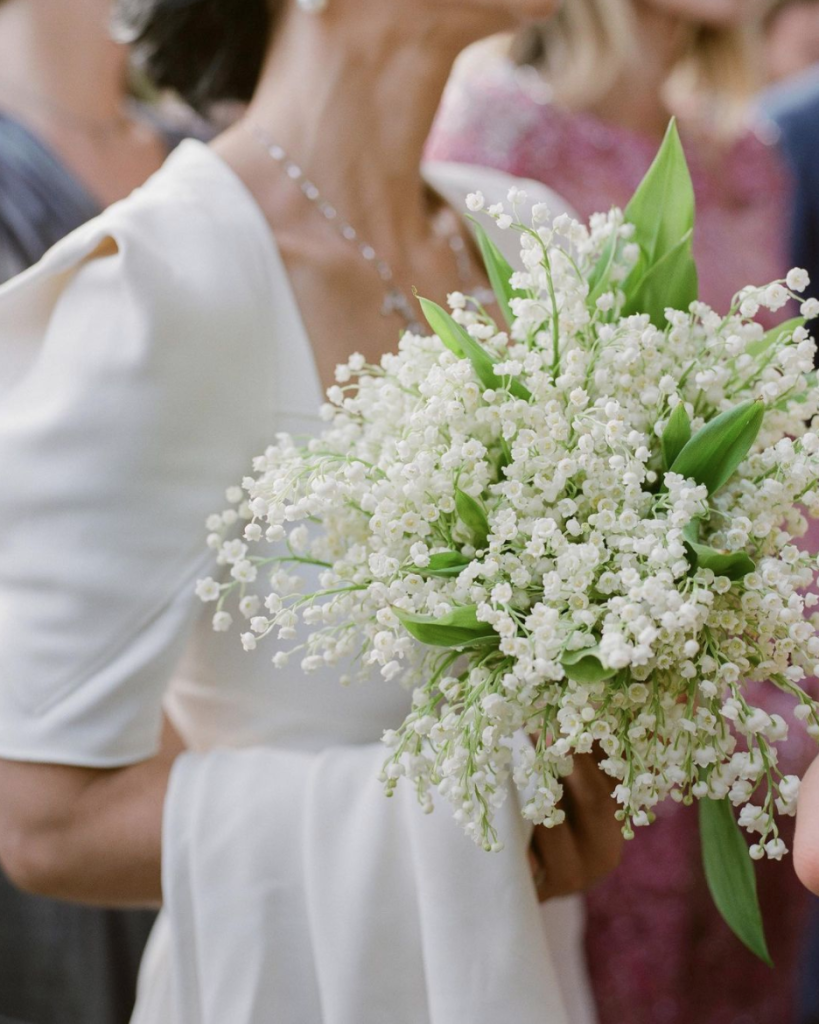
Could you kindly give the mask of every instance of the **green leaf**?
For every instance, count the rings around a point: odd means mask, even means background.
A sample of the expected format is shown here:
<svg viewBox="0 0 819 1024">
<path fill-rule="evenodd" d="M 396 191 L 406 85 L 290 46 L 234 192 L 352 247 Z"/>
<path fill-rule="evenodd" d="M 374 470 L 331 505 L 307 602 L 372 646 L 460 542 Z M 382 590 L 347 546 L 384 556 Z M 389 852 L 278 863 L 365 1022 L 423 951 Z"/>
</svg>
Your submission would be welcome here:
<svg viewBox="0 0 819 1024">
<path fill-rule="evenodd" d="M 753 867 L 746 842 L 734 817 L 730 802 L 727 798 L 723 800 L 702 799 L 699 803 L 699 818 L 703 863 L 709 888 L 715 903 L 724 919 L 737 937 L 758 957 L 769 966 L 773 966 L 767 946 Z"/>
<path fill-rule="evenodd" d="M 607 680 L 615 676 L 618 670 L 604 667 L 596 653 L 599 649 L 599 644 L 595 646 L 581 649 L 577 651 L 564 652 L 561 662 L 568 678 L 574 681 L 582 683 L 594 683 Z"/>
<path fill-rule="evenodd" d="M 765 406 L 759 401 L 748 401 L 719 415 L 704 425 L 688 442 L 670 467 L 672 471 L 706 486 L 710 495 L 724 485 L 749 452 L 758 434 L 764 418 Z"/>
<path fill-rule="evenodd" d="M 561 661 L 564 667 L 574 665 L 590 655 L 596 655 L 599 650 L 599 644 L 568 651 L 564 651 Z"/>
<path fill-rule="evenodd" d="M 597 301 L 610 287 L 611 273 L 618 250 L 619 237 L 615 232 L 609 239 L 597 263 L 589 276 L 589 294 L 587 298 L 587 305 L 590 311 L 594 313 Z"/>
<path fill-rule="evenodd" d="M 443 344 L 459 358 L 464 359 L 466 355 L 463 345 L 463 336 L 468 336 L 466 331 L 456 323 L 444 309 L 432 301 L 419 297 L 419 301 L 426 320 L 433 331 L 439 337 Z M 487 353 L 486 358 L 491 360 Z"/>
<path fill-rule="evenodd" d="M 792 335 L 795 330 L 806 325 L 806 319 L 800 316 L 784 322 L 766 332 L 761 339 L 748 345 L 746 349 L 747 353 L 755 357 L 763 354 L 774 345 L 778 344 L 781 338 L 786 335 Z"/>
<path fill-rule="evenodd" d="M 510 306 L 511 299 L 525 297 L 525 293 L 512 287 L 510 280 L 514 272 L 512 267 L 481 225 L 473 218 L 469 218 L 473 223 L 476 237 L 491 286 L 507 325 L 511 327 L 514 319 Z"/>
<path fill-rule="evenodd" d="M 625 220 L 635 226 L 633 241 L 639 245 L 650 267 L 678 246 L 694 227 L 695 205 L 693 185 L 675 119 L 672 119 L 657 156 L 624 212 Z"/>
<path fill-rule="evenodd" d="M 499 641 L 499 636 L 488 623 L 478 622 L 476 605 L 462 607 L 439 619 L 408 613 L 399 609 L 395 609 L 396 614 L 404 627 L 414 638 L 427 645 L 456 648 L 482 643 Z"/>
<path fill-rule="evenodd" d="M 497 468 L 499 477 L 503 479 L 503 470 L 512 463 L 512 456 L 510 447 L 508 441 L 501 436 L 499 440 L 500 448 L 497 460 Z"/>
<path fill-rule="evenodd" d="M 505 387 L 513 396 L 529 401 L 532 393 L 516 378 L 505 378 L 497 375 L 494 370 L 496 360 L 460 325 L 440 306 L 430 300 L 419 298 L 420 303 L 428 324 L 445 346 L 459 358 L 467 358 L 471 362 L 477 376 L 486 389 L 499 390 Z"/>
<path fill-rule="evenodd" d="M 489 525 L 487 517 L 480 503 L 476 499 L 456 488 L 455 497 L 456 510 L 459 518 L 471 532 L 473 543 L 477 550 L 486 547 L 489 530 Z"/>
<path fill-rule="evenodd" d="M 635 229 L 633 240 L 640 248 L 642 257 L 624 285 L 627 300 L 622 315 L 646 313 L 657 328 L 665 328 L 665 308 L 686 310 L 698 295 L 697 273 L 691 247 L 695 213 L 694 190 L 675 120 L 672 119 L 662 145 L 653 163 L 624 212 L 626 222 L 633 224 Z"/>
<path fill-rule="evenodd" d="M 639 265 L 630 276 L 625 287 L 627 298 L 622 315 L 648 314 L 653 325 L 663 330 L 667 322 L 665 312 L 667 308 L 688 311 L 690 304 L 698 298 L 698 276 L 692 250 L 692 232 L 688 231 L 678 244 L 663 254 L 642 272 Z"/>
<path fill-rule="evenodd" d="M 424 576 L 439 577 L 444 578 L 458 576 L 472 560 L 459 552 L 448 551 L 434 554 L 430 557 L 429 565 L 423 567 L 413 566 L 412 571 Z"/>
<path fill-rule="evenodd" d="M 662 435 L 661 444 L 664 467 L 669 468 L 691 438 L 691 423 L 683 402 L 680 401 L 671 414 Z"/>
<path fill-rule="evenodd" d="M 695 519 L 683 530 L 683 536 L 689 551 L 689 559 L 694 569 L 698 568 L 709 569 L 717 576 L 723 576 L 735 581 L 754 571 L 756 566 L 753 560 L 744 552 L 722 552 L 709 546 L 699 543 L 699 524 Z"/>
</svg>

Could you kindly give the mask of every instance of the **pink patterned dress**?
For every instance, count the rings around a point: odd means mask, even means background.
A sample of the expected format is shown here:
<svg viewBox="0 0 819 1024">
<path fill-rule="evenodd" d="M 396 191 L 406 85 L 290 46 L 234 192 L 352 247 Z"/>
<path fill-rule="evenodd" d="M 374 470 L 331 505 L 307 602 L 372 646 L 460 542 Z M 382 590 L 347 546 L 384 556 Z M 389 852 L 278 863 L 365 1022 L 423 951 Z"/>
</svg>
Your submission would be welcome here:
<svg viewBox="0 0 819 1024">
<path fill-rule="evenodd" d="M 795 1019 L 795 977 L 809 898 L 797 881 L 790 861 L 762 863 L 756 871 L 775 971 L 765 968 L 735 940 L 713 907 L 701 869 L 696 807 L 661 806 L 657 821 L 628 845 L 621 868 L 588 896 L 587 956 L 602 1024 L 791 1024 Z M 452 82 L 428 144 L 430 158 L 487 165 L 546 183 L 570 202 L 582 217 L 627 202 L 657 152 L 657 140 L 609 125 L 587 115 L 563 113 L 539 97 L 507 63 L 470 65 Z M 722 311 L 740 286 L 782 277 L 787 269 L 786 241 L 790 185 L 775 149 L 760 135 L 748 133 L 725 152 L 686 142 L 698 205 L 695 241 L 703 300 Z M 769 687 L 760 702 L 793 722 L 783 771 L 803 771 L 817 751 L 788 713 L 792 702 Z"/>
</svg>

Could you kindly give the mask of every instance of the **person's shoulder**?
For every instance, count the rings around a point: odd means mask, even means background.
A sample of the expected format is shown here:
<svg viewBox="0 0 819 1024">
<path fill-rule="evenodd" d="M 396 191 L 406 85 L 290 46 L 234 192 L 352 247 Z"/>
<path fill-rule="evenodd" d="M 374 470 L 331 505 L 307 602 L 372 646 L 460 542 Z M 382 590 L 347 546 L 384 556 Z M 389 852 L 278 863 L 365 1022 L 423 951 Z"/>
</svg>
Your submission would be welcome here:
<svg viewBox="0 0 819 1024">
<path fill-rule="evenodd" d="M 187 141 L 146 184 L 61 240 L 35 265 L 0 287 L 0 332 L 4 365 L 0 369 L 0 392 L 15 384 L 33 367 L 45 343 L 67 350 L 84 344 L 100 363 L 131 353 L 148 362 L 170 347 L 198 360 L 203 352 L 223 354 L 208 363 L 215 368 L 228 359 L 231 346 L 237 357 L 257 358 L 269 343 L 275 324 L 275 250 L 263 215 L 239 178 L 206 145 Z"/>
<path fill-rule="evenodd" d="M 128 198 L 112 206 L 97 222 L 97 231 L 110 233 L 123 249 L 127 263 L 129 245 L 135 260 L 151 260 L 155 274 L 170 274 L 181 289 L 223 298 L 230 289 L 263 290 L 270 273 L 271 239 L 268 226 L 258 206 L 242 181 L 210 147 L 198 140 L 188 139 L 172 153 L 158 172 Z"/>
<path fill-rule="evenodd" d="M 92 261 L 105 260 L 112 265 L 108 277 L 117 278 L 133 293 L 156 303 L 171 295 L 177 307 L 199 302 L 206 306 L 227 300 L 234 292 L 242 302 L 255 292 L 261 296 L 270 272 L 270 238 L 264 217 L 240 179 L 209 147 L 195 140 L 186 140 L 166 161 L 164 165 L 142 186 L 66 236 L 47 253 L 40 262 L 0 290 L 0 297 L 16 290 L 27 291 L 59 278 L 68 287 L 70 279 Z"/>
<path fill-rule="evenodd" d="M 506 202 L 510 189 L 515 188 L 526 193 L 526 204 L 546 203 L 554 216 L 566 213 L 575 216 L 571 206 L 562 196 L 541 182 L 530 178 L 520 177 L 498 169 L 472 164 L 456 162 L 433 161 L 425 164 L 424 171 L 426 179 L 438 191 L 459 211 L 463 209 L 467 194 L 480 191 L 488 203 Z"/>
<path fill-rule="evenodd" d="M 554 146 L 562 131 L 561 114 L 550 100 L 550 88 L 538 71 L 528 66 L 516 66 L 506 57 L 479 52 L 467 61 L 460 61 L 448 85 L 427 143 L 427 153 L 432 160 L 459 160 L 496 166 L 514 173 L 530 147 Z"/>
<path fill-rule="evenodd" d="M 509 195 L 511 189 L 516 189 L 515 204 L 518 216 L 526 223 L 532 206 L 536 204 L 546 204 L 553 218 L 562 214 L 575 215 L 569 203 L 547 186 L 533 179 L 521 178 L 503 171 L 478 165 L 447 162 L 427 163 L 424 168 L 425 178 L 456 211 L 466 213 L 465 199 L 469 193 L 478 192 L 482 193 L 487 204 L 504 203 L 510 212 Z M 518 260 L 520 252 L 520 241 L 517 232 L 503 230 L 487 219 L 483 225 L 503 254 L 513 264 Z"/>
</svg>

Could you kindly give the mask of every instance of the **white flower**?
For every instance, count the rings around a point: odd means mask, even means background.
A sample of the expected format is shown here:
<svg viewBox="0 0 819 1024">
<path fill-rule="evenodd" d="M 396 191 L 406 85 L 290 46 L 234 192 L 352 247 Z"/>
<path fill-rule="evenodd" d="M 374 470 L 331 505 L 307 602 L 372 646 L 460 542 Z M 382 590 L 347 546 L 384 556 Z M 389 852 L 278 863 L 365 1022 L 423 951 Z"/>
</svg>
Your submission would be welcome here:
<svg viewBox="0 0 819 1024">
<path fill-rule="evenodd" d="M 746 804 L 740 812 L 739 821 L 740 826 L 751 832 L 755 831 L 764 832 L 767 823 L 767 819 L 763 809 L 755 805 Z"/>
<path fill-rule="evenodd" d="M 238 581 L 244 583 L 250 583 L 256 580 L 258 571 L 255 565 L 248 560 L 242 559 L 234 564 L 231 570 L 231 576 Z"/>
<path fill-rule="evenodd" d="M 469 210 L 474 213 L 480 212 L 483 208 L 485 204 L 485 199 L 483 195 L 480 191 L 468 194 L 466 201 L 466 205 Z"/>
<path fill-rule="evenodd" d="M 246 619 L 252 619 L 256 614 L 261 604 L 260 598 L 256 595 L 247 595 L 239 602 L 239 610 Z"/>
<path fill-rule="evenodd" d="M 243 559 L 247 552 L 247 545 L 239 539 L 235 539 L 223 544 L 221 552 L 223 558 L 225 562 L 234 563 Z"/>
<path fill-rule="evenodd" d="M 782 799 L 789 803 L 795 803 L 798 797 L 800 786 L 800 780 L 797 776 L 789 775 L 784 777 L 780 783 L 779 789 Z"/>
<path fill-rule="evenodd" d="M 788 288 L 793 291 L 800 292 L 804 291 L 810 285 L 810 279 L 808 274 L 804 269 L 794 268 L 787 273 L 786 282 Z"/>
<path fill-rule="evenodd" d="M 776 311 L 782 308 L 788 301 L 790 297 L 786 289 L 779 283 L 770 284 L 764 292 L 761 300 L 771 311 Z"/>
<path fill-rule="evenodd" d="M 787 846 L 781 838 L 776 838 L 764 844 L 765 853 L 769 859 L 776 860 L 781 860 L 788 851 Z"/>
<path fill-rule="evenodd" d="M 220 595 L 221 589 L 218 583 L 210 577 L 198 580 L 195 589 L 196 596 L 203 602 L 211 602 L 217 600 Z"/>
<path fill-rule="evenodd" d="M 214 616 L 212 622 L 213 629 L 218 632 L 224 632 L 230 629 L 233 620 L 231 615 L 227 612 L 223 611 L 218 611 Z"/>
</svg>

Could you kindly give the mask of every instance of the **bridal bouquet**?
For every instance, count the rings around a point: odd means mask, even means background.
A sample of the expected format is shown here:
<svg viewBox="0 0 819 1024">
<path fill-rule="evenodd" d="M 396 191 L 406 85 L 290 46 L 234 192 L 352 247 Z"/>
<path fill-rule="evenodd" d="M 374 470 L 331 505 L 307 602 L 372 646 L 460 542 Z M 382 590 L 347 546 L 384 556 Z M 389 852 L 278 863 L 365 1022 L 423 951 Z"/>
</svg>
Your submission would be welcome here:
<svg viewBox="0 0 819 1024">
<path fill-rule="evenodd" d="M 819 711 L 800 684 L 819 671 L 819 636 L 809 616 L 817 560 L 794 542 L 806 532 L 806 513 L 819 517 L 819 393 L 813 372 L 815 346 L 799 318 L 766 333 L 753 318 L 760 308 L 779 311 L 809 282 L 802 270 L 768 286 L 743 288 L 725 316 L 699 302 L 692 251 L 693 191 L 674 126 L 630 206 L 593 217 L 588 227 L 536 204 L 524 224 L 518 214 L 526 196 L 513 188 L 505 208 L 470 194 L 468 209 L 520 234 L 522 270 L 514 272 L 480 226 L 476 232 L 505 325 L 464 294 L 449 295 L 450 311 L 420 299 L 432 336 L 404 335 L 397 352 L 370 366 L 357 354 L 337 370 L 320 436 L 302 442 L 282 434 L 254 464 L 254 474 L 228 493 L 234 507 L 210 520 L 210 542 L 231 578 L 199 581 L 199 597 L 218 604 L 213 626 L 228 629 L 232 597 L 248 623 L 241 642 L 251 651 L 267 636 L 298 643 L 273 655 L 275 666 L 297 657 L 304 672 L 344 662 L 413 688 L 412 709 L 399 730 L 387 732 L 383 779 L 388 793 L 404 778 L 427 811 L 437 789 L 471 837 L 490 851 L 501 846 L 492 819 L 512 779 L 521 792 L 524 817 L 550 827 L 562 823 L 562 781 L 572 770 L 572 754 L 603 750 L 602 770 L 616 780 L 616 813 L 628 838 L 651 821 L 661 800 L 700 801 L 705 868 L 716 902 L 743 942 L 767 959 L 751 860 L 784 856 L 776 815 L 793 815 L 800 780 L 778 770 L 777 746 L 787 738 L 787 723 L 751 704 L 748 683 L 768 680 L 794 697 L 796 717 L 819 737 Z M 304 592 L 304 564 L 318 567 L 317 589 Z M 263 573 L 270 589 L 262 602 L 253 585 Z M 750 851 L 736 822 L 743 828 L 755 835 Z M 819 304 L 807 301 L 801 313 L 813 317 Z M 244 520 L 243 538 L 231 529 Z"/>
</svg>

